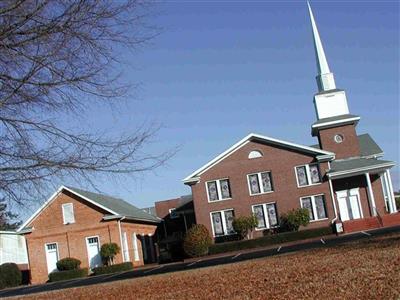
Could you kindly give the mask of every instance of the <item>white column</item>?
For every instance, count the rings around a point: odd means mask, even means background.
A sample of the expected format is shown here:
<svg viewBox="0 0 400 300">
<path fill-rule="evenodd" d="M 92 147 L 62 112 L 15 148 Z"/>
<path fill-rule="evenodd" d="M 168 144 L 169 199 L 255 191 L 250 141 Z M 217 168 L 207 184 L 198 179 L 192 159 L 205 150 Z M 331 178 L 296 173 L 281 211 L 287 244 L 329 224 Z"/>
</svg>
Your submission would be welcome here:
<svg viewBox="0 0 400 300">
<path fill-rule="evenodd" d="M 381 180 L 383 192 L 384 197 L 385 201 L 385 206 L 388 206 L 389 213 L 393 213 L 394 209 L 392 205 L 393 205 L 391 198 L 389 184 L 388 186 L 388 181 L 386 171 L 382 174 L 381 175 Z"/>
<path fill-rule="evenodd" d="M 375 201 L 374 197 L 371 183 L 369 173 L 365 173 L 365 175 L 367 183 L 368 191 L 368 195 L 372 212 L 372 215 L 375 216 L 377 215 Z"/>
<path fill-rule="evenodd" d="M 392 183 L 390 172 L 388 169 L 386 172 L 387 176 L 387 180 L 389 187 L 389 193 L 392 203 L 394 210 L 395 213 L 397 211 L 395 199 L 394 192 L 393 188 Z"/>
</svg>

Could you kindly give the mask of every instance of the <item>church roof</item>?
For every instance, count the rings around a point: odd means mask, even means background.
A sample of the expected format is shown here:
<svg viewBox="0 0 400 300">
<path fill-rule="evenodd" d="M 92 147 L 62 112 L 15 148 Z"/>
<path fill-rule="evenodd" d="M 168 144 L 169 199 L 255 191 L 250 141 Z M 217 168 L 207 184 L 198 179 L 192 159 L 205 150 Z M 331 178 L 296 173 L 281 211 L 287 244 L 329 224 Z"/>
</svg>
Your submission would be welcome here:
<svg viewBox="0 0 400 300">
<path fill-rule="evenodd" d="M 350 158 L 352 159 L 335 160 L 331 162 L 331 169 L 327 173 L 328 178 L 337 177 L 346 177 L 346 175 L 354 176 L 359 174 L 363 174 L 370 171 L 379 172 L 377 171 L 385 170 L 394 166 L 395 162 L 391 161 L 363 158 Z"/>
</svg>

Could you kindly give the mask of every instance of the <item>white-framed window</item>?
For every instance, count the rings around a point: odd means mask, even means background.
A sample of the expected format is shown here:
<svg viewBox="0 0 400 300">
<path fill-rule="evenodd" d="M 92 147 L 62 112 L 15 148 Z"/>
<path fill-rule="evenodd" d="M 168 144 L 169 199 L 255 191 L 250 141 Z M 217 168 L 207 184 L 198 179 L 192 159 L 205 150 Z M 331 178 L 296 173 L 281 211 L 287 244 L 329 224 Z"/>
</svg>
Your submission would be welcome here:
<svg viewBox="0 0 400 300">
<path fill-rule="evenodd" d="M 269 229 L 269 228 L 278 226 L 278 216 L 276 207 L 276 203 L 266 203 L 262 204 L 257 204 L 252 206 L 252 210 L 254 215 L 256 216 L 258 223 L 256 229 Z"/>
<path fill-rule="evenodd" d="M 129 251 L 128 244 L 127 233 L 125 232 L 123 232 L 122 236 L 123 250 L 122 248 L 123 254 L 124 262 L 126 262 L 130 261 Z"/>
<path fill-rule="evenodd" d="M 250 159 L 259 158 L 263 156 L 262 152 L 258 150 L 253 150 L 249 153 L 248 158 Z"/>
<path fill-rule="evenodd" d="M 296 180 L 297 180 L 298 187 L 302 187 L 321 183 L 321 178 L 318 164 L 317 163 L 315 164 L 310 164 L 298 166 L 295 167 Z"/>
<path fill-rule="evenodd" d="M 134 232 L 132 238 L 133 242 L 134 258 L 135 261 L 139 261 L 140 260 L 139 255 L 138 247 L 137 238 L 136 232 Z"/>
<path fill-rule="evenodd" d="M 249 174 L 247 176 L 250 195 L 255 195 L 267 193 L 273 191 L 273 189 L 272 176 L 270 171 L 265 171 L 267 172 L 264 172 Z"/>
<path fill-rule="evenodd" d="M 170 209 L 169 210 L 169 214 L 171 219 L 174 219 L 179 217 L 179 216 L 176 212 L 176 208 L 172 208 Z"/>
<path fill-rule="evenodd" d="M 210 202 L 229 199 L 231 198 L 231 194 L 230 187 L 229 179 L 225 178 L 226 179 L 220 179 L 206 182 L 206 186 L 208 198 L 209 203 Z"/>
<path fill-rule="evenodd" d="M 327 219 L 326 205 L 325 200 L 325 196 L 322 194 L 318 195 L 316 195 L 304 197 L 300 198 L 301 207 L 303 208 L 307 208 L 309 211 L 310 221 L 315 221 L 320 220 Z"/>
<path fill-rule="evenodd" d="M 225 210 L 210 212 L 211 221 L 213 232 L 213 236 L 215 237 L 234 234 L 235 232 L 232 224 L 234 217 L 234 210 L 232 209 L 227 209 Z"/>
<path fill-rule="evenodd" d="M 63 205 L 62 203 L 62 208 L 63 220 L 64 224 L 70 224 L 75 223 L 74 213 L 73 204 L 74 203 L 64 203 Z"/>
</svg>

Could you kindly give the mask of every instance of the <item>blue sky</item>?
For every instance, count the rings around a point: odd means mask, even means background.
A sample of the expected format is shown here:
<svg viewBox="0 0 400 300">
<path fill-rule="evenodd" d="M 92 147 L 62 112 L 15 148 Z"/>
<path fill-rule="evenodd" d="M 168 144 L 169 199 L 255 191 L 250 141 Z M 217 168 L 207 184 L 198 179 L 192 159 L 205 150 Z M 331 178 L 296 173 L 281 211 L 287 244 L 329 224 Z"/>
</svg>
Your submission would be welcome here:
<svg viewBox="0 0 400 300">
<path fill-rule="evenodd" d="M 161 34 L 140 52 L 128 53 L 123 59 L 128 62 L 123 71 L 125 80 L 140 84 L 133 97 L 114 110 L 99 106 L 86 113 L 83 123 L 90 127 L 115 133 L 132 131 L 143 122 L 154 122 L 163 126 L 148 151 L 153 153 L 179 146 L 181 150 L 165 166 L 152 173 L 143 174 L 139 177 L 113 181 L 99 178 L 98 186 L 102 191 L 128 200 L 140 207 L 152 206 L 154 201 L 172 198 L 189 193 L 190 189 L 181 182 L 183 178 L 249 133 L 253 132 L 307 145 L 317 143 L 310 135 L 310 126 L 316 119 L 312 100 L 317 88 L 315 79 L 316 69 L 309 17 L 305 1 L 185 1 L 168 1 L 155 4 L 148 22 L 163 29 Z M 368 132 L 384 150 L 386 159 L 399 162 L 399 2 L 395 1 L 312 1 L 311 3 L 330 67 L 335 76 L 337 87 L 346 90 L 351 113 L 362 116 L 357 129 L 359 134 Z M 399 189 L 399 167 L 391 170 L 395 190 Z"/>
</svg>

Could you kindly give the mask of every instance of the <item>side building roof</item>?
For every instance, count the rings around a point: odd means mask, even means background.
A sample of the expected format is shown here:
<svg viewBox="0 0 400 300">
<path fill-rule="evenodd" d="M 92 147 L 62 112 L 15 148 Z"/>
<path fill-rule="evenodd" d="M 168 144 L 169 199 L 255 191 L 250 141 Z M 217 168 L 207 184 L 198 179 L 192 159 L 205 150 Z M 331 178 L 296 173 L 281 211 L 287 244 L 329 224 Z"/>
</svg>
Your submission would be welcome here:
<svg viewBox="0 0 400 300">
<path fill-rule="evenodd" d="M 21 225 L 17 231 L 19 232 L 29 225 L 36 217 L 54 201 L 61 192 L 67 191 L 96 206 L 110 213 L 103 218 L 105 219 L 120 218 L 124 217 L 128 219 L 147 222 L 158 223 L 162 220 L 157 217 L 152 215 L 119 198 L 114 197 L 102 194 L 92 192 L 72 187 L 62 186 L 29 218 L 29 219 Z"/>
</svg>

